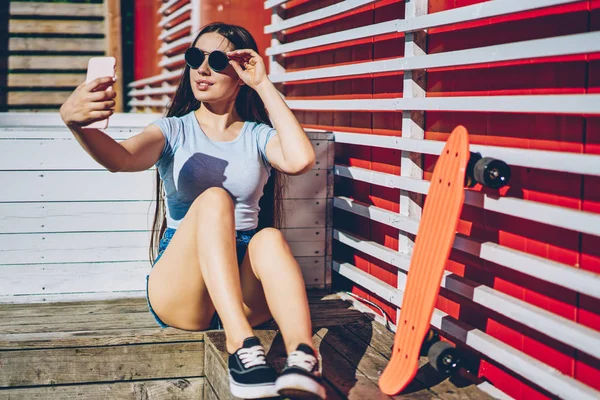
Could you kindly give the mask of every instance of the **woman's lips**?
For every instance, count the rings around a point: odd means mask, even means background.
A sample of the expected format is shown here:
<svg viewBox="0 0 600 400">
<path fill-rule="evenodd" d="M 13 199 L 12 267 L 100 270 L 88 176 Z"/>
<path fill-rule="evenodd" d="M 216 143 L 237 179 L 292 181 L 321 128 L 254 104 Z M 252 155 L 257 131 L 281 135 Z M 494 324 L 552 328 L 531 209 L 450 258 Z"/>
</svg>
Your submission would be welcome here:
<svg viewBox="0 0 600 400">
<path fill-rule="evenodd" d="M 198 80 L 200 81 L 196 81 L 196 85 L 199 90 L 204 91 L 208 90 L 212 85 L 212 83 L 204 80 Z"/>
</svg>

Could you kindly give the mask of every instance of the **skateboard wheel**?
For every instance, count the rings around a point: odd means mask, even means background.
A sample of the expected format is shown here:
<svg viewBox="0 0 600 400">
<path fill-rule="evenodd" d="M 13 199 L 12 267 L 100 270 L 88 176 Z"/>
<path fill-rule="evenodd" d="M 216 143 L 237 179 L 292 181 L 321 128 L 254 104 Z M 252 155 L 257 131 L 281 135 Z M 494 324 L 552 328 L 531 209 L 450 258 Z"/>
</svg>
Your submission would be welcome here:
<svg viewBox="0 0 600 400">
<path fill-rule="evenodd" d="M 420 356 L 427 356 L 430 348 L 433 344 L 438 342 L 439 340 L 439 335 L 435 330 L 431 329 L 429 329 L 429 330 L 425 336 L 423 343 L 420 350 Z"/>
<path fill-rule="evenodd" d="M 464 185 L 467 187 L 472 187 L 476 185 L 477 181 L 475 180 L 474 171 L 475 165 L 478 161 L 482 159 L 481 153 L 470 152 L 470 157 L 466 167 L 465 180 Z"/>
<path fill-rule="evenodd" d="M 429 362 L 432 366 L 435 369 L 442 374 L 449 375 L 459 367 L 460 359 L 458 350 L 448 342 L 438 341 L 430 347 L 428 354 Z"/>
<path fill-rule="evenodd" d="M 504 162 L 500 160 L 488 157 L 485 157 L 475 162 L 473 169 L 473 178 L 479 183 L 485 186 L 493 189 L 497 189 L 507 185 L 511 175 L 510 167 Z"/>
</svg>

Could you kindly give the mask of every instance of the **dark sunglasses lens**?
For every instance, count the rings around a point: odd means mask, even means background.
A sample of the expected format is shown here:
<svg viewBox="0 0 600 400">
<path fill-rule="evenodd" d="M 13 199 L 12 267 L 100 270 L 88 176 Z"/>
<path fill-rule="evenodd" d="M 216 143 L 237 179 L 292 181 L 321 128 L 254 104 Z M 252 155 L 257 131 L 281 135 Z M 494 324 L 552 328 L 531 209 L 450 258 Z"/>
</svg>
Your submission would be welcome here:
<svg viewBox="0 0 600 400">
<path fill-rule="evenodd" d="M 187 49 L 184 56 L 185 58 L 186 63 L 190 66 L 190 68 L 196 69 L 200 67 L 204 60 L 204 53 L 199 49 L 195 47 L 192 47 Z"/>
<path fill-rule="evenodd" d="M 209 65 L 213 70 L 218 72 L 223 70 L 229 65 L 229 61 L 227 56 L 224 52 L 218 51 L 212 51 L 209 56 Z"/>
</svg>

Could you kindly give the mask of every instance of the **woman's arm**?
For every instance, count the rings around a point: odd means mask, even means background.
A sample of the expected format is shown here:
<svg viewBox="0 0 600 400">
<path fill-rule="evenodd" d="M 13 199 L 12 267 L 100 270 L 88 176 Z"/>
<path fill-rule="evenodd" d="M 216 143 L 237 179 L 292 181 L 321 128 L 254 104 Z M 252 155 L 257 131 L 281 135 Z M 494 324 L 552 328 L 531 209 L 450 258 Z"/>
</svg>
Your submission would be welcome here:
<svg viewBox="0 0 600 400">
<path fill-rule="evenodd" d="M 259 94 L 273 122 L 274 127 L 278 134 L 269 141 L 266 150 L 268 159 L 274 167 L 286 173 L 293 175 L 301 174 L 311 169 L 315 163 L 315 153 L 311 143 L 302 127 L 267 76 L 263 60 L 254 50 L 247 49 L 229 52 L 230 62 L 242 80 Z"/>
<path fill-rule="evenodd" d="M 267 156 L 273 165 L 284 172 L 295 175 L 304 173 L 311 169 L 315 163 L 315 154 L 311 143 L 302 127 L 295 116 L 284 101 L 275 87 L 270 80 L 266 79 L 257 87 L 257 91 L 263 101 L 278 134 L 270 140 L 266 148 Z"/>
<path fill-rule="evenodd" d="M 74 91 L 60 108 L 61 117 L 69 129 L 82 147 L 92 158 L 111 172 L 130 171 L 142 171 L 151 167 L 158 159 L 164 146 L 164 138 L 159 128 L 155 125 L 151 125 L 139 134 L 119 143 L 99 129 L 85 129 L 81 127 L 95 121 L 103 119 L 113 114 L 115 92 L 104 90 L 114 82 L 111 77 L 97 79 L 87 84 L 83 83 Z"/>
</svg>

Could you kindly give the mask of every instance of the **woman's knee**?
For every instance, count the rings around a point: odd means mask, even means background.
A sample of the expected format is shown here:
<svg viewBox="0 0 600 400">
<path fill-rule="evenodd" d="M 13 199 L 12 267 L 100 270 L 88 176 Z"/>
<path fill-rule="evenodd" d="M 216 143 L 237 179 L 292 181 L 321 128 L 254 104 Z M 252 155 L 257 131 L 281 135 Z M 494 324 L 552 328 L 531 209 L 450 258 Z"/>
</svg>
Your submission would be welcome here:
<svg viewBox="0 0 600 400">
<path fill-rule="evenodd" d="M 225 189 L 218 187 L 212 187 L 207 189 L 195 199 L 191 207 L 198 213 L 205 215 L 209 215 L 221 217 L 225 214 L 233 214 L 234 206 L 233 201 L 229 193 Z"/>
<path fill-rule="evenodd" d="M 275 228 L 264 228 L 255 234 L 249 242 L 248 247 L 250 251 L 256 253 L 258 250 L 259 254 L 263 250 L 268 254 L 272 252 L 274 247 L 276 248 L 282 246 L 287 247 L 287 243 L 283 234 L 281 231 Z"/>
</svg>

